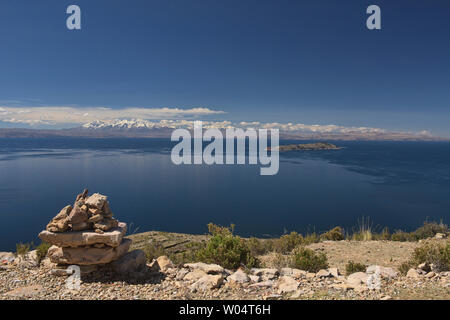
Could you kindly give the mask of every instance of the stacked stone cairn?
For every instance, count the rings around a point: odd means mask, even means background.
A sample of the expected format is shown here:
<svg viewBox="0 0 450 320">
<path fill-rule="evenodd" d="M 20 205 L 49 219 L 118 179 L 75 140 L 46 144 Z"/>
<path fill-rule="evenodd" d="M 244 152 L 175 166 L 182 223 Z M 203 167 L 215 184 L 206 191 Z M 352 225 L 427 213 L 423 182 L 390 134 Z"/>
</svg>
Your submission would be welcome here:
<svg viewBox="0 0 450 320">
<path fill-rule="evenodd" d="M 145 266 L 145 254 L 140 250 L 129 252 L 132 240 L 124 238 L 127 230 L 127 224 L 114 219 L 106 196 L 96 193 L 89 196 L 87 188 L 77 196 L 73 206 L 69 205 L 65 207 L 50 221 L 45 230 L 38 235 L 40 239 L 52 245 L 49 249 L 47 254 L 51 262 L 57 264 L 58 269 L 73 265 L 83 266 L 87 269 L 95 269 L 86 266 L 95 267 L 109 265 L 120 272 L 134 271 Z"/>
</svg>

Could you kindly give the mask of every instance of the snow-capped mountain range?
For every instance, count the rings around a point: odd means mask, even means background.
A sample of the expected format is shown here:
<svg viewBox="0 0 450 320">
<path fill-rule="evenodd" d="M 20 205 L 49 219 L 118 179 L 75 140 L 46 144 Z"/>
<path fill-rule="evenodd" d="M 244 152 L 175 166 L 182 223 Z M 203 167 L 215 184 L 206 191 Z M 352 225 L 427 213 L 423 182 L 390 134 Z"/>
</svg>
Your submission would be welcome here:
<svg viewBox="0 0 450 320">
<path fill-rule="evenodd" d="M 140 119 L 115 119 L 111 120 L 98 120 L 87 123 L 75 128 L 65 129 L 22 129 L 16 128 L 6 129 L 0 129 L 0 138 L 15 137 L 79 137 L 102 138 L 122 137 L 133 138 L 170 138 L 173 130 L 178 128 L 193 129 L 193 121 L 183 120 L 158 120 L 152 121 Z M 234 123 L 228 121 L 203 121 L 202 124 L 204 130 L 211 128 L 223 130 L 233 128 L 241 128 L 245 130 L 247 128 L 264 128 L 268 129 L 272 128 L 276 128 L 280 130 L 280 139 L 336 140 L 447 140 L 449 139 L 435 137 L 426 132 L 413 133 L 409 132 L 393 132 L 382 129 L 366 127 L 345 127 L 333 125 L 310 125 L 290 123 L 285 124 L 277 123 L 244 122 Z"/>
</svg>

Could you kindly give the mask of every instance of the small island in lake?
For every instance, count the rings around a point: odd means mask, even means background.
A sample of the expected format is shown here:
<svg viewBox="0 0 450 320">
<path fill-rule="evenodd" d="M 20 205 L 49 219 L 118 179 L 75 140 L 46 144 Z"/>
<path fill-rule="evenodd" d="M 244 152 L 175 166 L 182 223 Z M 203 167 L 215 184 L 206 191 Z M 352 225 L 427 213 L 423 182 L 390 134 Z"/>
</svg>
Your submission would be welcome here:
<svg viewBox="0 0 450 320">
<path fill-rule="evenodd" d="M 279 151 L 295 151 L 300 150 L 304 151 L 315 150 L 337 150 L 342 148 L 336 146 L 336 145 L 329 143 L 321 142 L 317 142 L 319 143 L 296 144 L 286 145 L 280 145 L 278 148 Z M 267 149 L 270 150 L 270 148 Z"/>
</svg>

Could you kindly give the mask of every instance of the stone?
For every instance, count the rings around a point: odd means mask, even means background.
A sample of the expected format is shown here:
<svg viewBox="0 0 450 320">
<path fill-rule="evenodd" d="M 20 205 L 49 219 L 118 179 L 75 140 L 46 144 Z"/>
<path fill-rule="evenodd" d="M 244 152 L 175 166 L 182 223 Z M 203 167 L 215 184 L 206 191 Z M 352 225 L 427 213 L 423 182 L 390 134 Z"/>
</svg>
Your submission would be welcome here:
<svg viewBox="0 0 450 320">
<path fill-rule="evenodd" d="M 128 252 L 132 241 L 129 239 L 124 239 L 120 245 L 116 247 L 97 248 L 93 247 L 80 247 L 74 248 L 66 247 L 64 248 L 53 246 L 48 250 L 48 256 L 53 263 L 64 264 L 87 265 L 104 264 L 109 263 L 118 259 L 126 253 Z"/>
<path fill-rule="evenodd" d="M 217 275 L 213 275 L 207 274 L 198 280 L 190 286 L 190 290 L 195 292 L 196 291 L 202 291 L 211 290 L 220 287 L 222 284 L 224 279 L 223 275 L 219 274 Z"/>
<path fill-rule="evenodd" d="M 33 286 L 20 287 L 5 293 L 6 296 L 20 298 L 26 298 L 34 296 L 40 293 L 44 290 L 42 286 L 40 285 L 31 285 Z"/>
<path fill-rule="evenodd" d="M 339 270 L 337 269 L 339 268 L 329 268 L 328 271 L 329 271 L 331 276 L 335 278 L 338 278 L 340 274 Z"/>
<path fill-rule="evenodd" d="M 95 229 L 94 232 L 98 234 L 104 234 L 104 231 L 100 229 Z"/>
<path fill-rule="evenodd" d="M 238 283 L 240 284 L 250 282 L 250 278 L 249 277 L 243 270 L 239 269 L 236 272 L 231 275 L 227 277 L 227 282 L 232 283 Z"/>
<path fill-rule="evenodd" d="M 447 236 L 443 233 L 436 233 L 435 235 L 435 239 L 445 239 L 446 237 Z"/>
<path fill-rule="evenodd" d="M 279 275 L 279 271 L 277 269 L 273 268 L 253 268 L 252 267 L 251 272 L 254 275 L 261 276 L 263 280 L 270 280 L 274 279 Z"/>
<path fill-rule="evenodd" d="M 153 260 L 150 264 L 146 265 L 148 266 L 150 271 L 155 273 L 160 271 L 160 268 L 158 262 L 155 260 Z"/>
<path fill-rule="evenodd" d="M 15 257 L 14 253 L 10 252 L 0 252 L 0 265 L 4 265 L 12 263 L 14 261 Z"/>
<path fill-rule="evenodd" d="M 134 272 L 138 272 L 142 270 L 146 267 L 146 258 L 144 252 L 141 250 L 136 250 L 129 252 L 124 255 L 117 260 L 111 263 L 110 266 L 113 271 L 120 274 L 129 274 Z"/>
<path fill-rule="evenodd" d="M 371 265 L 366 269 L 366 273 L 369 274 L 373 274 L 377 272 L 378 269 L 381 277 L 391 279 L 395 278 L 398 276 L 398 272 L 393 269 L 394 268 L 379 266 L 375 265 Z"/>
<path fill-rule="evenodd" d="M 94 208 L 90 208 L 89 210 L 88 208 L 88 213 L 91 217 L 95 215 L 102 215 L 102 213 L 100 209 Z"/>
<path fill-rule="evenodd" d="M 368 276 L 369 275 L 363 272 L 357 272 L 348 276 L 346 281 L 348 285 L 353 286 L 353 287 L 360 286 L 367 283 Z"/>
<path fill-rule="evenodd" d="M 87 222 L 88 218 L 86 211 L 83 211 L 80 206 L 75 205 L 73 209 L 71 211 L 68 219 L 70 224 L 75 225 L 73 224 L 78 224 L 83 222 Z"/>
<path fill-rule="evenodd" d="M 194 269 L 198 269 L 203 271 L 208 274 L 221 274 L 225 272 L 224 268 L 216 264 L 208 264 L 200 262 L 196 263 L 190 263 L 184 264 L 184 267 L 192 270 Z"/>
<path fill-rule="evenodd" d="M 75 231 L 81 231 L 90 229 L 90 225 L 86 222 L 80 222 L 82 223 L 74 224 L 72 226 L 72 230 Z"/>
<path fill-rule="evenodd" d="M 91 208 L 96 208 L 101 210 L 107 200 L 107 196 L 102 195 L 98 193 L 95 193 L 93 194 L 85 200 L 85 204 Z"/>
<path fill-rule="evenodd" d="M 38 266 L 37 255 L 36 250 L 32 251 L 31 251 L 24 255 L 20 255 L 13 260 L 12 264 L 23 268 L 33 268 Z"/>
<path fill-rule="evenodd" d="M 252 275 L 248 275 L 251 282 L 256 283 L 261 281 L 261 277 L 260 276 Z"/>
<path fill-rule="evenodd" d="M 386 295 L 382 297 L 381 296 L 380 300 L 392 300 L 392 297 L 388 295 Z"/>
<path fill-rule="evenodd" d="M 419 272 L 415 269 L 411 268 L 407 273 L 406 275 L 409 279 L 410 278 L 416 279 L 420 277 L 420 276 Z"/>
<path fill-rule="evenodd" d="M 179 269 L 176 274 L 175 279 L 179 281 L 184 280 L 184 278 L 189 272 L 189 270 L 184 268 L 180 269 Z"/>
<path fill-rule="evenodd" d="M 100 214 L 93 214 L 88 220 L 89 223 L 95 223 L 99 222 L 103 220 L 103 216 Z M 94 209 L 97 210 L 99 209 Z M 92 210 L 91 208 L 90 210 Z"/>
<path fill-rule="evenodd" d="M 53 268 L 50 272 L 51 275 L 60 277 L 64 276 L 68 276 L 72 274 L 73 274 L 73 270 L 67 270 L 67 268 Z"/>
<path fill-rule="evenodd" d="M 46 227 L 46 230 L 53 232 L 63 232 L 67 230 L 69 226 L 69 221 L 68 217 L 70 213 L 72 210 L 72 206 L 68 205 L 61 210 L 49 223 Z"/>
<path fill-rule="evenodd" d="M 80 200 L 81 199 L 85 199 L 88 193 L 88 189 L 84 189 L 82 193 L 78 194 L 76 198 L 76 202 Z"/>
<path fill-rule="evenodd" d="M 281 276 L 291 276 L 293 272 L 293 269 L 291 268 L 281 268 L 280 273 Z"/>
<path fill-rule="evenodd" d="M 159 266 L 160 266 L 160 270 L 164 272 L 165 271 L 170 268 L 173 268 L 174 266 L 171 260 L 166 256 L 161 256 L 156 259 L 156 260 Z"/>
<path fill-rule="evenodd" d="M 183 279 L 184 280 L 186 281 L 197 280 L 208 274 L 202 270 L 198 269 L 194 269 L 186 274 Z"/>
<path fill-rule="evenodd" d="M 316 274 L 311 272 L 307 272 L 306 274 L 306 278 L 309 279 L 315 278 Z"/>
<path fill-rule="evenodd" d="M 307 272 L 303 270 L 297 269 L 292 269 L 292 274 L 291 276 L 296 279 L 305 278 L 306 278 L 306 276 Z"/>
<path fill-rule="evenodd" d="M 278 285 L 278 294 L 287 293 L 293 292 L 298 290 L 299 284 L 296 280 L 289 276 L 282 276 L 279 278 Z"/>
<path fill-rule="evenodd" d="M 436 273 L 432 271 L 431 271 L 424 276 L 427 278 L 432 278 L 436 276 Z"/>
<path fill-rule="evenodd" d="M 304 290 L 297 290 L 289 297 L 292 299 L 299 299 L 303 294 L 304 296 L 305 292 Z"/>
<path fill-rule="evenodd" d="M 58 233 L 50 232 L 45 230 L 40 233 L 39 237 L 41 240 L 53 245 L 60 247 L 75 247 L 86 246 L 96 244 L 104 244 L 111 247 L 115 247 L 119 246 L 127 230 L 127 224 L 122 222 L 118 224 L 118 227 L 108 232 L 105 232 L 102 234 L 90 231 L 80 231 L 74 232 Z"/>
<path fill-rule="evenodd" d="M 327 277 L 331 276 L 331 274 L 328 270 L 323 269 L 319 270 L 316 274 L 316 277 L 321 278 Z"/>
<path fill-rule="evenodd" d="M 249 287 L 254 288 L 271 288 L 275 286 L 275 281 L 271 280 L 266 280 L 268 281 L 265 281 L 254 283 L 250 285 L 249 286 Z"/>
<path fill-rule="evenodd" d="M 103 220 L 94 224 L 94 228 L 97 229 L 99 229 L 105 232 L 111 230 L 109 229 L 115 228 L 118 226 L 118 222 L 116 219 L 108 218 L 104 218 Z"/>
<path fill-rule="evenodd" d="M 427 263 L 423 263 L 418 265 L 418 269 L 423 271 L 426 272 L 430 272 L 431 270 L 431 268 L 429 264 Z"/>
<path fill-rule="evenodd" d="M 113 217 L 113 213 L 110 208 L 108 201 L 106 201 L 104 205 L 102 210 L 103 212 L 103 216 L 106 217 L 111 217 L 109 218 Z"/>
</svg>

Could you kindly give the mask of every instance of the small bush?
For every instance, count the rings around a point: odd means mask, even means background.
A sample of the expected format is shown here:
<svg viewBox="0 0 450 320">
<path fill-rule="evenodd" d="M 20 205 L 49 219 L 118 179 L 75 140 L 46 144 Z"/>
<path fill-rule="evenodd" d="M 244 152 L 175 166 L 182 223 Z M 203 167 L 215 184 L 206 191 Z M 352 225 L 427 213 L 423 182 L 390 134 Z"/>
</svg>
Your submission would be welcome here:
<svg viewBox="0 0 450 320">
<path fill-rule="evenodd" d="M 39 265 L 46 256 L 48 251 L 48 250 L 51 246 L 50 244 L 45 242 L 41 242 L 39 246 L 36 247 L 37 261 L 36 261 Z"/>
<path fill-rule="evenodd" d="M 303 244 L 306 245 L 313 244 L 311 243 L 316 243 L 320 242 L 320 237 L 317 233 L 313 232 L 314 233 L 310 233 L 306 234 L 303 240 Z"/>
<path fill-rule="evenodd" d="M 425 221 L 424 224 L 415 231 L 414 232 L 414 236 L 417 240 L 422 239 L 430 238 L 435 236 L 438 233 L 448 234 L 448 229 L 447 225 L 446 225 L 441 222 L 439 223 L 435 222 L 431 222 Z"/>
<path fill-rule="evenodd" d="M 226 227 L 221 227 L 210 223 L 208 226 L 209 231 L 212 236 L 207 243 L 205 248 L 199 250 L 198 255 L 199 260 L 206 263 L 215 263 L 229 269 L 236 269 L 242 266 L 249 268 L 258 266 L 260 261 L 251 253 L 246 241 L 239 237 L 233 235 L 234 226 Z"/>
<path fill-rule="evenodd" d="M 417 264 L 415 267 L 411 261 L 406 261 L 408 262 L 404 262 L 398 267 L 399 271 L 402 275 L 406 275 L 408 271 L 412 268 L 417 267 Z"/>
<path fill-rule="evenodd" d="M 263 240 L 252 237 L 251 238 L 247 240 L 247 245 L 252 255 L 256 256 L 259 255 L 263 255 L 273 250 L 273 243 L 272 239 L 265 239 Z"/>
<path fill-rule="evenodd" d="M 442 244 L 434 242 L 425 243 L 419 247 L 414 250 L 411 262 L 416 266 L 422 263 L 434 264 L 438 271 L 450 271 L 450 240 L 446 244 Z"/>
<path fill-rule="evenodd" d="M 356 272 L 365 272 L 367 267 L 367 266 L 360 263 L 356 263 L 352 261 L 349 261 L 346 265 L 346 274 L 348 275 L 352 274 Z"/>
<path fill-rule="evenodd" d="M 379 240 L 389 240 L 391 239 L 391 235 L 388 228 L 386 226 L 381 233 L 379 237 Z"/>
<path fill-rule="evenodd" d="M 273 248 L 275 252 L 280 253 L 287 253 L 291 252 L 294 248 L 300 245 L 305 241 L 302 240 L 304 240 L 302 235 L 297 233 L 298 232 L 292 232 L 289 234 L 284 235 L 279 238 L 280 239 L 275 239 L 273 244 Z"/>
<path fill-rule="evenodd" d="M 334 228 L 325 233 L 320 236 L 321 240 L 326 240 L 337 241 L 344 240 L 345 238 L 343 231 L 341 227 L 338 226 Z"/>
<path fill-rule="evenodd" d="M 398 241 L 402 242 L 411 241 L 416 241 L 416 239 L 413 234 L 406 232 L 400 231 L 402 230 L 397 230 L 393 235 L 392 233 L 391 240 L 394 241 Z"/>
<path fill-rule="evenodd" d="M 292 263 L 292 267 L 311 272 L 317 272 L 321 269 L 327 269 L 329 267 L 326 255 L 323 253 L 317 253 L 310 249 L 301 246 L 293 249 Z"/>
<path fill-rule="evenodd" d="M 27 254 L 30 250 L 30 248 L 34 245 L 31 243 L 20 243 L 16 244 L 16 255 L 19 256 L 23 256 Z"/>
<path fill-rule="evenodd" d="M 161 245 L 150 243 L 148 243 L 148 244 L 144 246 L 143 250 L 145 254 L 146 258 L 147 261 L 150 262 L 159 257 L 165 255 L 167 255 L 165 250 Z"/>
</svg>

